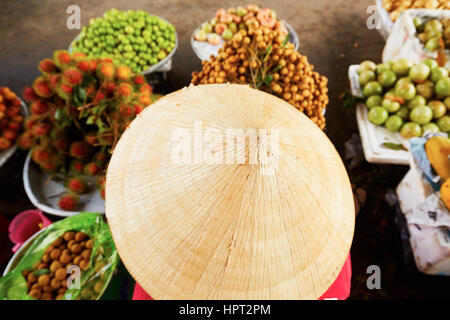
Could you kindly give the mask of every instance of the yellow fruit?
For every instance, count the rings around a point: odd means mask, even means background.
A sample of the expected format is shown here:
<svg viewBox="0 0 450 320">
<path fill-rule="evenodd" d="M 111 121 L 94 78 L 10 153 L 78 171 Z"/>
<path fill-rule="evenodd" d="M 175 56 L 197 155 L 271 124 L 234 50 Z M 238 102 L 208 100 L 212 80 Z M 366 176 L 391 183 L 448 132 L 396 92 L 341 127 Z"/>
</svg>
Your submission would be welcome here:
<svg viewBox="0 0 450 320">
<path fill-rule="evenodd" d="M 432 137 L 426 142 L 425 147 L 426 153 L 431 164 L 436 173 L 444 180 L 448 179 L 450 176 L 450 163 L 449 159 L 450 151 L 450 139 L 442 137 Z"/>
<path fill-rule="evenodd" d="M 450 177 L 449 179 L 445 179 L 447 180 L 442 184 L 440 191 L 441 197 L 447 208 L 448 209 L 450 210 Z"/>
</svg>

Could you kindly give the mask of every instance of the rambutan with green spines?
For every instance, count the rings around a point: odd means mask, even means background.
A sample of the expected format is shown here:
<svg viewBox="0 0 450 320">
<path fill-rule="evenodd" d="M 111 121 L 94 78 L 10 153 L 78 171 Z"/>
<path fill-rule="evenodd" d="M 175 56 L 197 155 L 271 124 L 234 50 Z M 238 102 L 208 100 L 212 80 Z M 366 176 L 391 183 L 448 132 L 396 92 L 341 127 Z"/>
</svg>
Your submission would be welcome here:
<svg viewBox="0 0 450 320">
<path fill-rule="evenodd" d="M 63 73 L 62 81 L 72 86 L 75 86 L 81 84 L 83 77 L 82 73 L 77 69 L 75 68 L 66 68 Z"/>
<path fill-rule="evenodd" d="M 51 125 L 47 123 L 37 123 L 33 126 L 32 131 L 33 135 L 36 137 L 41 137 L 48 136 L 51 130 Z"/>
<path fill-rule="evenodd" d="M 133 88 L 129 83 L 123 82 L 116 86 L 116 87 L 114 91 L 114 97 L 120 101 L 126 102 L 131 100 L 133 98 L 133 94 L 134 92 Z"/>
<path fill-rule="evenodd" d="M 85 53 L 78 51 L 71 54 L 71 56 L 72 60 L 77 62 L 85 59 L 88 57 Z"/>
<path fill-rule="evenodd" d="M 91 61 L 86 59 L 85 59 L 77 62 L 76 66 L 78 70 L 82 71 L 84 73 L 91 73 L 92 71 Z"/>
<path fill-rule="evenodd" d="M 39 115 L 43 114 L 48 111 L 48 104 L 42 100 L 39 99 L 32 102 L 30 106 L 30 111 L 32 115 Z"/>
<path fill-rule="evenodd" d="M 47 59 L 44 59 L 39 62 L 38 69 L 43 73 L 54 73 L 59 71 L 59 70 L 54 61 L 50 59 L 46 58 Z"/>
<path fill-rule="evenodd" d="M 66 187 L 69 191 L 74 193 L 77 194 L 82 194 L 86 192 L 87 188 L 88 187 L 86 182 L 83 178 L 79 177 L 70 177 L 66 182 Z"/>
<path fill-rule="evenodd" d="M 50 149 L 43 148 L 42 146 L 35 146 L 31 151 L 31 157 L 33 160 L 35 162 L 39 164 L 49 161 L 52 153 Z"/>
<path fill-rule="evenodd" d="M 89 155 L 90 151 L 90 147 L 86 142 L 82 141 L 76 141 L 71 144 L 69 150 L 70 156 L 76 159 L 82 160 L 86 158 Z"/>
<path fill-rule="evenodd" d="M 100 80 L 113 80 L 116 72 L 114 64 L 112 62 L 104 61 L 99 63 L 97 67 L 96 74 Z"/>
<path fill-rule="evenodd" d="M 66 67 L 70 64 L 72 60 L 71 56 L 68 52 L 67 50 L 58 50 L 54 52 L 54 59 L 53 59 L 55 64 L 58 68 L 62 69 Z"/>
<path fill-rule="evenodd" d="M 21 135 L 17 141 L 19 148 L 24 150 L 32 148 L 35 144 L 36 143 L 36 139 L 30 131 L 26 131 Z"/>
<path fill-rule="evenodd" d="M 60 209 L 67 211 L 71 211 L 75 210 L 79 203 L 79 197 L 73 193 L 65 193 L 59 198 L 58 205 Z"/>
<path fill-rule="evenodd" d="M 134 112 L 136 115 L 140 114 L 145 107 L 137 104 L 135 105 L 134 106 Z"/>
<path fill-rule="evenodd" d="M 135 84 L 139 85 L 143 85 L 146 84 L 146 81 L 144 76 L 142 75 L 136 75 L 133 80 Z M 151 88 L 150 85 L 149 87 Z"/>
<path fill-rule="evenodd" d="M 76 174 L 83 174 L 84 170 L 85 163 L 80 160 L 76 159 L 73 159 L 70 163 L 69 168 L 69 172 Z"/>
<path fill-rule="evenodd" d="M 144 94 L 142 93 L 138 95 L 138 102 L 142 105 L 147 106 L 151 104 L 153 102 L 150 95 L 148 94 Z"/>
<path fill-rule="evenodd" d="M 135 109 L 130 105 L 121 105 L 119 108 L 119 112 L 122 117 L 125 118 L 125 119 L 130 118 L 135 116 Z"/>
<path fill-rule="evenodd" d="M 56 90 L 58 95 L 66 101 L 71 99 L 73 92 L 73 87 L 67 83 L 61 82 L 57 85 Z"/>
<path fill-rule="evenodd" d="M 48 98 L 52 96 L 53 94 L 53 92 L 50 87 L 46 80 L 43 76 L 38 76 L 40 77 L 36 78 L 33 84 L 33 89 L 35 93 L 39 96 L 43 98 Z"/>
<path fill-rule="evenodd" d="M 63 152 L 67 151 L 69 144 L 68 140 L 64 137 L 62 137 L 53 140 L 53 144 L 52 144 L 55 149 L 61 152 Z"/>
<path fill-rule="evenodd" d="M 87 164 L 86 164 L 84 168 L 84 173 L 89 176 L 94 176 L 98 174 L 102 171 L 102 167 L 97 163 L 95 162 L 91 162 Z"/>
<path fill-rule="evenodd" d="M 48 78 L 48 82 L 51 89 L 55 91 L 58 87 L 58 85 L 61 80 L 61 74 L 57 73 L 59 74 L 51 74 Z"/>
<path fill-rule="evenodd" d="M 116 79 L 119 81 L 128 81 L 130 80 L 133 73 L 132 72 L 131 68 L 125 65 L 118 65 L 116 69 Z"/>
<path fill-rule="evenodd" d="M 96 153 L 93 158 L 92 161 L 100 165 L 102 165 L 106 164 L 109 159 L 109 154 L 105 151 L 101 151 L 97 153 Z"/>
</svg>

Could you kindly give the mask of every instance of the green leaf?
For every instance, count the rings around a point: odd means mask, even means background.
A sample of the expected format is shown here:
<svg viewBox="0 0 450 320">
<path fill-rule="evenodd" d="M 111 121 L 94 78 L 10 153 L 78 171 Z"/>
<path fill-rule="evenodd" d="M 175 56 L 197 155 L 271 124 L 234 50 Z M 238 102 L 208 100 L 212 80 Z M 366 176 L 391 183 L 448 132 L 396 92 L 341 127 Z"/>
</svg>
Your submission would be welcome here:
<svg viewBox="0 0 450 320">
<path fill-rule="evenodd" d="M 290 36 L 291 35 L 287 34 L 282 44 L 281 48 L 282 48 L 286 45 L 290 38 Z"/>
<path fill-rule="evenodd" d="M 272 74 L 268 74 L 268 76 L 267 74 L 264 80 L 264 83 L 267 85 L 271 84 L 269 83 L 272 82 L 273 78 L 273 75 Z"/>
<path fill-rule="evenodd" d="M 381 145 L 384 147 L 393 150 L 401 150 L 408 151 L 402 144 L 398 144 L 389 142 L 386 142 Z"/>
<path fill-rule="evenodd" d="M 343 100 L 343 105 L 344 109 L 354 108 L 355 107 L 357 103 L 364 102 L 364 99 L 360 97 L 354 96 L 349 92 L 347 91 L 341 94 L 339 98 Z"/>
<path fill-rule="evenodd" d="M 79 86 L 77 91 L 78 91 L 77 93 L 79 97 L 79 100 L 83 102 L 86 98 L 86 93 L 85 89 L 80 86 Z"/>
<path fill-rule="evenodd" d="M 83 78 L 82 84 L 81 85 L 82 87 L 86 87 L 93 83 L 97 82 L 97 80 L 94 76 L 90 75 L 85 75 Z"/>
<path fill-rule="evenodd" d="M 263 60 L 265 62 L 268 58 L 270 54 L 272 51 L 272 45 L 270 44 L 267 49 L 265 56 Z"/>
<path fill-rule="evenodd" d="M 95 118 L 95 116 L 93 115 L 89 117 L 88 118 L 86 122 L 86 124 L 94 124 Z"/>
<path fill-rule="evenodd" d="M 60 120 L 62 116 L 61 111 L 61 109 L 57 109 L 54 114 L 54 116 L 56 120 Z"/>
<path fill-rule="evenodd" d="M 42 275 L 49 274 L 50 272 L 50 270 L 48 269 L 40 269 L 33 272 L 34 277 L 35 276 L 38 277 Z"/>
</svg>

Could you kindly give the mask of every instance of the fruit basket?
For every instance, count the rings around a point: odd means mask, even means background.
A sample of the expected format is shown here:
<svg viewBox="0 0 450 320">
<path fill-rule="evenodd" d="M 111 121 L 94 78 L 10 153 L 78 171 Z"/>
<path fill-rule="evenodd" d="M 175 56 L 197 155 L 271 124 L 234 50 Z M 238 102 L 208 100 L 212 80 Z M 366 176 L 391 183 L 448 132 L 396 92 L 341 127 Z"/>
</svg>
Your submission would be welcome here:
<svg viewBox="0 0 450 320">
<path fill-rule="evenodd" d="M 59 196 L 65 193 L 65 188 L 63 183 L 52 179 L 53 175 L 45 173 L 31 160 L 31 151 L 25 161 L 23 172 L 23 182 L 26 193 L 31 202 L 39 209 L 47 213 L 58 216 L 66 217 L 78 214 L 85 211 L 94 212 L 104 214 L 105 210 L 105 206 L 104 201 L 95 185 L 95 180 L 90 177 L 83 177 L 89 186 L 90 186 L 87 192 L 80 196 L 80 200 L 75 210 L 71 211 L 63 210 L 59 208 L 58 203 Z"/>
<path fill-rule="evenodd" d="M 356 115 L 357 123 L 361 138 L 365 158 L 368 162 L 375 163 L 385 163 L 406 165 L 409 163 L 408 152 L 404 150 L 393 150 L 382 146 L 385 143 L 389 143 L 400 144 L 407 148 L 407 140 L 402 137 L 398 132 L 391 132 L 385 128 L 375 125 L 368 120 L 368 114 L 367 107 L 362 103 L 358 103 L 356 107 Z M 359 65 L 350 65 L 348 73 L 352 95 L 360 97 L 363 95 L 358 81 L 358 73 Z"/>
<path fill-rule="evenodd" d="M 17 149 L 17 143 L 14 144 L 14 145 L 7 149 L 2 151 L 0 151 L 0 167 L 14 154 Z M 24 101 L 18 97 L 21 103 L 21 115 L 25 117 L 27 117 L 29 114 L 28 109 Z"/>
</svg>

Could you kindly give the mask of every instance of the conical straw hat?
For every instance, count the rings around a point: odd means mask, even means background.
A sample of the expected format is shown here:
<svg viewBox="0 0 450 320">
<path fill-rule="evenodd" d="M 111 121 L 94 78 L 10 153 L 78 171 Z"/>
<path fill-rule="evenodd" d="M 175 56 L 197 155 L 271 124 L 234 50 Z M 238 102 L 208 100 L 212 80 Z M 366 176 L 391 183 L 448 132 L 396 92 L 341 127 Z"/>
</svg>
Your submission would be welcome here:
<svg viewBox="0 0 450 320">
<path fill-rule="evenodd" d="M 321 296 L 336 279 L 349 253 L 354 229 L 354 204 L 348 176 L 339 155 L 325 134 L 309 119 L 286 102 L 272 95 L 241 85 L 222 84 L 189 87 L 169 95 L 144 110 L 124 133 L 113 153 L 107 173 L 106 191 L 106 213 L 117 249 L 127 269 L 148 294 L 155 299 L 315 299 Z M 222 162 L 212 163 L 207 156 L 224 154 L 233 148 L 223 140 L 214 144 L 205 137 L 217 137 L 231 129 L 267 129 L 270 135 L 257 136 L 257 151 L 251 147 L 250 138 L 246 139 L 246 146 L 237 150 L 246 152 L 245 163 Z M 263 162 L 264 151 L 278 161 Z M 203 136 L 194 134 L 200 123 Z M 258 161 L 249 163 L 255 154 Z M 277 131 L 279 144 L 274 143 Z M 179 148 L 190 144 L 190 149 Z"/>
</svg>

